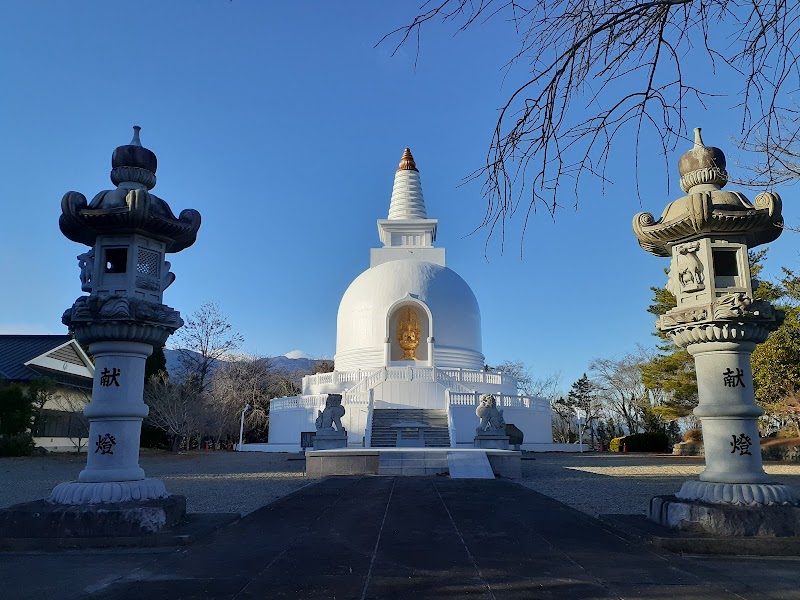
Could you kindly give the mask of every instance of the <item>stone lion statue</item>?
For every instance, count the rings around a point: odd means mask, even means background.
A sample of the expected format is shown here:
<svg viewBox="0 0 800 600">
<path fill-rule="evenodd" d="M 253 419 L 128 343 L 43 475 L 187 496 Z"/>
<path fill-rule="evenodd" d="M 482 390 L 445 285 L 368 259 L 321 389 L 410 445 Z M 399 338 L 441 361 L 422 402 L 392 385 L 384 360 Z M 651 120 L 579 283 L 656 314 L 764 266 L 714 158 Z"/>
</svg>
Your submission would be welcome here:
<svg viewBox="0 0 800 600">
<path fill-rule="evenodd" d="M 486 394 L 481 396 L 479 405 L 476 409 L 476 414 L 480 419 L 480 423 L 477 429 L 478 434 L 489 432 L 490 433 L 505 433 L 505 422 L 503 416 L 503 411 L 497 408 L 497 402 L 495 396 L 490 394 Z"/>
<path fill-rule="evenodd" d="M 318 416 L 315 423 L 317 431 L 332 431 L 334 424 L 337 432 L 345 432 L 341 419 L 345 413 L 345 409 L 342 405 L 342 395 L 338 394 L 328 394 L 326 401 L 326 405 L 324 410 L 318 411 Z"/>
</svg>

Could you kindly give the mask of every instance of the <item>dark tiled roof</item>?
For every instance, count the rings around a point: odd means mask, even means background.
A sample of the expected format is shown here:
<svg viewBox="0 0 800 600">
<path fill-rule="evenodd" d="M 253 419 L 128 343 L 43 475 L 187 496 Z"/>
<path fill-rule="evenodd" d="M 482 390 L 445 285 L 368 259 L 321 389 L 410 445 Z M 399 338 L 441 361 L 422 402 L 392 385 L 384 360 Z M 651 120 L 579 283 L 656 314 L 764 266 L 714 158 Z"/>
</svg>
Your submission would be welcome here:
<svg viewBox="0 0 800 600">
<path fill-rule="evenodd" d="M 35 371 L 34 377 L 46 377 L 54 381 L 58 384 L 68 387 L 91 391 L 93 386 L 93 380 L 89 377 L 85 377 L 43 368 L 33 365 L 29 368 Z"/>
<path fill-rule="evenodd" d="M 70 335 L 0 335 L 0 379 L 8 379 L 14 381 L 25 381 L 42 376 L 38 372 L 24 365 L 24 363 L 53 349 L 71 340 Z"/>
</svg>

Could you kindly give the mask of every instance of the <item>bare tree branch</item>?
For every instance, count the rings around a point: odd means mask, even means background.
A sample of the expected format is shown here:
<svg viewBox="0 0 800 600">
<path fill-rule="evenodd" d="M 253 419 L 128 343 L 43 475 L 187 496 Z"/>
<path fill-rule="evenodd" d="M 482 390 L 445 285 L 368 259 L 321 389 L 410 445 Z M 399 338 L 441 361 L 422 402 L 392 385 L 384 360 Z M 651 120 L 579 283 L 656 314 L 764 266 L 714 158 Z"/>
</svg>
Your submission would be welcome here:
<svg viewBox="0 0 800 600">
<path fill-rule="evenodd" d="M 704 58 L 715 72 L 723 66 L 739 77 L 740 89 L 730 90 L 741 116 L 738 134 L 743 146 L 762 153 L 761 180 L 773 184 L 797 177 L 797 139 L 800 122 L 789 96 L 800 88 L 800 3 L 783 0 L 649 0 L 440 0 L 425 2 L 411 22 L 386 34 L 378 43 L 395 43 L 394 53 L 413 39 L 419 53 L 422 28 L 441 23 L 455 26 L 457 34 L 493 19 L 506 21 L 519 41 L 519 51 L 506 63 L 506 69 L 525 68 L 528 76 L 500 108 L 484 165 L 466 178 L 481 181 L 486 198 L 486 211 L 481 226 L 504 240 L 506 223 L 524 203 L 523 237 L 530 217 L 540 207 L 554 216 L 565 193 L 563 185 L 569 183 L 577 204 L 583 178 L 597 178 L 605 187 L 607 166 L 614 143 L 624 131 L 632 131 L 636 141 L 636 173 L 643 140 L 654 134 L 664 159 L 687 134 L 684 111 L 692 103 L 702 106 L 713 96 L 714 84 L 695 64 Z"/>
</svg>

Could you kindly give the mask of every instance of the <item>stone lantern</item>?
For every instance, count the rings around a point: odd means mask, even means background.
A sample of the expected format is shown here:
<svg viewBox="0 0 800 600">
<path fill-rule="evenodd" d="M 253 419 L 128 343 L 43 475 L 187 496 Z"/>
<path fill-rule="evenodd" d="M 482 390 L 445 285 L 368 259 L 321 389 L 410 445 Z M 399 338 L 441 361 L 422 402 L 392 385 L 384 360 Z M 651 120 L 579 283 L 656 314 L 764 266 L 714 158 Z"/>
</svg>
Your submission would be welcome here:
<svg viewBox="0 0 800 600">
<path fill-rule="evenodd" d="M 774 240 L 782 233 L 781 199 L 772 191 L 758 195 L 752 204 L 739 192 L 721 190 L 727 182 L 725 156 L 719 148 L 703 146 L 699 128 L 695 130 L 695 145 L 679 159 L 680 183 L 685 196 L 669 204 L 658 221 L 649 213 L 636 214 L 632 226 L 642 248 L 656 256 L 671 257 L 667 288 L 677 299 L 677 306 L 660 317 L 655 326 L 695 358 L 699 403 L 693 414 L 701 420 L 705 451 L 706 467 L 697 480 L 687 481 L 674 496 L 655 497 L 651 501 L 649 519 L 671 527 L 720 534 L 761 535 L 787 535 L 775 532 L 786 528 L 786 519 L 800 521 L 797 497 L 790 487 L 773 483 L 762 467 L 758 423 L 763 410 L 755 404 L 750 356 L 756 345 L 764 341 L 784 317 L 766 301 L 754 299 L 747 250 Z M 769 509 L 775 528 L 766 527 L 761 509 Z"/>
<path fill-rule="evenodd" d="M 111 179 L 117 188 L 98 193 L 90 203 L 80 192 L 68 192 L 62 199 L 61 231 L 70 240 L 89 246 L 90 250 L 78 256 L 82 289 L 90 295 L 78 298 L 62 319 L 81 344 L 87 345 L 96 360 L 92 399 L 84 411 L 90 424 L 87 464 L 77 481 L 59 484 L 52 492 L 50 502 L 72 505 L 151 500 L 168 497 L 163 481 L 147 478 L 139 465 L 139 444 L 142 420 L 149 412 L 143 398 L 145 362 L 155 347 L 162 347 L 169 336 L 183 324 L 180 313 L 162 303 L 163 292 L 175 279 L 165 258 L 167 253 L 178 252 L 194 244 L 201 220 L 196 210 L 183 210 L 176 219 L 167 202 L 149 192 L 156 184 L 157 159 L 154 153 L 141 145 L 138 127 L 134 127 L 134 136 L 130 144 L 118 147 L 113 153 Z"/>
</svg>

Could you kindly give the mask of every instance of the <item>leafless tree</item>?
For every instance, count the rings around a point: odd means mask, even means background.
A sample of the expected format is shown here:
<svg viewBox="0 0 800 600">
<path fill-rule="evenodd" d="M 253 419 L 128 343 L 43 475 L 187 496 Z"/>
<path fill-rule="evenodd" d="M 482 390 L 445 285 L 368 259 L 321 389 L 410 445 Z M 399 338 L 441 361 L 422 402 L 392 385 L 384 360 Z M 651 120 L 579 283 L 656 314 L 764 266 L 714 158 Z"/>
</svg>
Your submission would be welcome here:
<svg viewBox="0 0 800 600">
<path fill-rule="evenodd" d="M 551 402 L 551 406 L 553 417 L 552 425 L 553 437 L 554 442 L 559 443 L 571 443 L 577 439 L 577 432 L 574 427 L 576 424 L 576 417 L 574 409 L 566 399 L 562 397 Z"/>
<path fill-rule="evenodd" d="M 334 361 L 329 359 L 317 359 L 314 366 L 314 374 L 323 373 L 333 372 L 335 368 Z"/>
<path fill-rule="evenodd" d="M 796 124 L 800 122 L 800 108 L 794 111 L 794 123 L 784 123 L 782 129 L 774 135 L 774 139 L 764 139 L 759 136 L 750 136 L 754 138 L 744 144 L 746 149 L 758 153 L 766 158 L 750 166 L 748 170 L 752 173 L 752 178 L 744 183 L 748 185 L 767 187 L 791 182 L 800 179 L 800 129 Z M 796 228 L 787 228 L 796 232 Z"/>
<path fill-rule="evenodd" d="M 517 387 L 519 392 L 525 395 L 544 398 L 553 401 L 559 396 L 559 391 L 561 384 L 561 373 L 559 372 L 536 378 L 529 367 L 519 360 L 507 360 L 498 364 L 493 370 L 512 376 L 517 380 Z"/>
<path fill-rule="evenodd" d="M 631 434 L 638 432 L 642 424 L 646 408 L 650 406 L 650 399 L 647 391 L 642 381 L 641 366 L 647 360 L 642 349 L 638 354 L 628 354 L 620 359 L 599 358 L 592 360 L 589 366 L 598 395 L 605 407 L 606 411 L 617 418 L 621 419 Z"/>
<path fill-rule="evenodd" d="M 180 354 L 181 378 L 184 382 L 191 382 L 199 395 L 205 392 L 215 368 L 221 360 L 235 352 L 243 342 L 243 336 L 235 331 L 216 303 L 205 303 L 197 311 L 187 318 L 183 327 L 175 335 Z"/>
<path fill-rule="evenodd" d="M 213 377 L 211 389 L 211 412 L 215 417 L 217 425 L 216 439 L 219 440 L 223 435 L 238 432 L 240 415 L 245 405 L 249 404 L 251 408 L 245 415 L 249 427 L 262 429 L 267 426 L 269 414 L 269 400 L 273 397 L 271 387 L 274 376 L 269 359 L 245 356 L 226 363 L 216 371 Z"/>
<path fill-rule="evenodd" d="M 76 389 L 69 389 L 61 392 L 57 392 L 53 394 L 50 400 L 50 404 L 56 409 L 69 414 L 69 422 L 67 430 L 67 436 L 74 448 L 76 453 L 80 453 L 88 442 L 89 432 L 89 422 L 83 411 L 91 399 L 90 393 L 84 390 Z"/>
<path fill-rule="evenodd" d="M 471 176 L 483 181 L 488 203 L 483 225 L 503 235 L 506 222 L 522 206 L 525 224 L 539 205 L 554 214 L 564 193 L 564 183 L 573 187 L 577 204 L 581 180 L 587 175 L 606 183 L 606 170 L 613 143 L 624 130 L 635 133 L 637 170 L 640 142 L 652 132 L 666 165 L 666 156 L 688 132 L 683 113 L 688 105 L 705 107 L 721 93 L 730 93 L 738 116 L 738 136 L 745 147 L 757 143 L 764 159 L 763 171 L 769 181 L 778 176 L 781 168 L 795 164 L 797 155 L 785 152 L 797 138 L 800 121 L 791 97 L 799 88 L 800 4 L 793 0 L 430 0 L 423 3 L 412 20 L 386 35 L 379 43 L 395 44 L 395 51 L 407 43 L 416 43 L 418 59 L 423 29 L 443 22 L 461 34 L 490 20 L 505 23 L 519 45 L 505 66 L 511 72 L 524 69 L 523 81 L 500 108 L 484 166 Z M 735 75 L 739 89 L 718 90 L 708 73 L 724 72 Z"/>
<path fill-rule="evenodd" d="M 190 436 L 198 431 L 203 418 L 203 399 L 197 395 L 193 386 L 184 382 L 171 382 L 166 372 L 151 377 L 145 384 L 144 393 L 144 399 L 150 410 L 147 419 L 150 424 L 166 432 L 172 439 L 171 451 L 178 451 L 183 443 L 188 440 Z"/>
<path fill-rule="evenodd" d="M 51 403 L 58 393 L 55 381 L 46 377 L 41 377 L 31 380 L 25 387 L 25 395 L 30 398 L 34 409 L 31 430 L 35 430 L 42 416 L 46 404 Z"/>
</svg>

